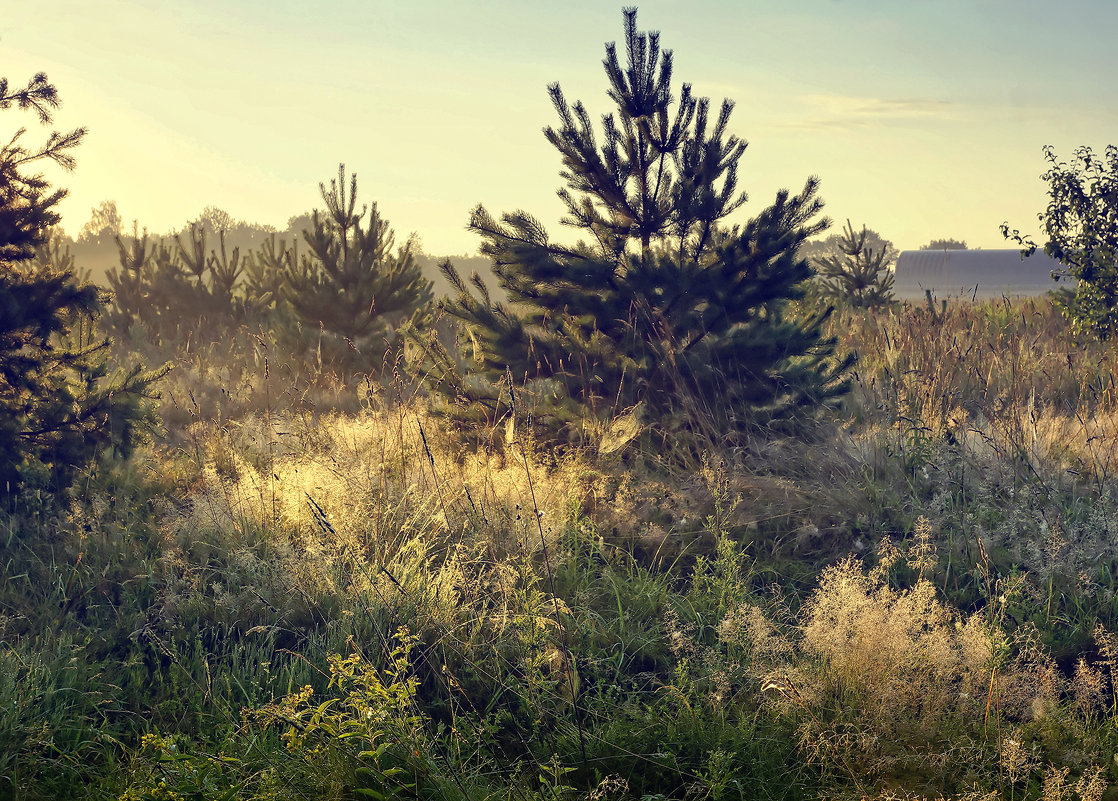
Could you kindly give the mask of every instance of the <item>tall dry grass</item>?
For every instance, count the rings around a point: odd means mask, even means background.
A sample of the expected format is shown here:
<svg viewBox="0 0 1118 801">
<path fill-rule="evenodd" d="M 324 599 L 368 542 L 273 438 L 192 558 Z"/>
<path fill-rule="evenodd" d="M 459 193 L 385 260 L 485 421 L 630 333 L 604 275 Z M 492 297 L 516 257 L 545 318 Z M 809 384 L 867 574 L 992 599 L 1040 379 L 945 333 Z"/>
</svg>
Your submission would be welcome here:
<svg viewBox="0 0 1118 801">
<path fill-rule="evenodd" d="M 763 707 L 793 723 L 802 756 L 829 777 L 866 795 L 889 789 L 882 797 L 967 797 L 966 789 L 984 787 L 996 798 L 1030 797 L 1041 787 L 1045 798 L 1098 798 L 1107 784 L 1105 763 L 1110 757 L 1093 739 L 1100 709 L 1115 699 L 1107 662 L 1092 666 L 1082 661 L 1074 680 L 1063 675 L 1030 626 L 1017 626 L 1004 615 L 1004 607 L 989 614 L 964 614 L 951 606 L 925 574 L 935 562 L 930 527 L 923 520 L 913 545 L 903 554 L 887 542 L 872 569 L 851 558 L 824 570 L 814 591 L 797 614 L 791 632 L 766 623 L 760 610 L 723 620 L 723 630 L 739 628 L 761 656 L 753 668 L 763 670 Z M 899 589 L 890 576 L 899 565 L 918 573 L 912 585 Z M 1056 787 L 1054 776 L 1065 780 L 1072 769 L 1080 777 L 1072 795 L 1072 784 Z M 1097 639 L 1102 648 L 1113 648 L 1113 636 L 1101 630 Z"/>
<path fill-rule="evenodd" d="M 1002 459 L 1036 467 L 1040 459 L 1078 472 L 1085 478 L 1104 482 L 1113 477 L 1118 460 L 1118 349 L 1111 343 L 1075 341 L 1058 311 L 1046 299 L 1005 300 L 978 304 L 957 303 L 941 307 L 903 304 L 869 314 L 847 310 L 835 316 L 832 325 L 842 348 L 856 351 L 860 358 L 850 410 L 861 423 L 888 426 L 922 436 L 966 438 L 975 449 L 989 449 Z"/>
</svg>

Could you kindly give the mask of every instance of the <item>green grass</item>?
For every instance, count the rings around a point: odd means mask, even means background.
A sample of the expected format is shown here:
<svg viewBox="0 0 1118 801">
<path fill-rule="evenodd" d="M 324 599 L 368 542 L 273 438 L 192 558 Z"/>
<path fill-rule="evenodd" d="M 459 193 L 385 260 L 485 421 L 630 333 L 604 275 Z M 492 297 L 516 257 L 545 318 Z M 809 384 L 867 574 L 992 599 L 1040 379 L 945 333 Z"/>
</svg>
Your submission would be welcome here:
<svg viewBox="0 0 1118 801">
<path fill-rule="evenodd" d="M 243 332 L 243 363 L 218 349 L 158 354 L 181 365 L 164 383 L 164 436 L 127 463 L 107 463 L 84 480 L 71 500 L 26 493 L 0 512 L 0 798 L 174 799 L 361 798 L 750 798 L 885 797 L 1098 798 L 1118 776 L 1114 672 L 1118 651 L 1118 501 L 1113 347 L 1070 343 L 1046 303 L 1002 303 L 929 310 L 919 307 L 844 314 L 833 322 L 847 348 L 859 351 L 857 390 L 833 423 L 800 440 L 760 433 L 754 445 L 680 461 L 643 451 L 639 436 L 607 456 L 549 453 L 505 433 L 463 445 L 430 416 L 407 379 L 349 387 L 277 362 L 266 341 Z"/>
</svg>

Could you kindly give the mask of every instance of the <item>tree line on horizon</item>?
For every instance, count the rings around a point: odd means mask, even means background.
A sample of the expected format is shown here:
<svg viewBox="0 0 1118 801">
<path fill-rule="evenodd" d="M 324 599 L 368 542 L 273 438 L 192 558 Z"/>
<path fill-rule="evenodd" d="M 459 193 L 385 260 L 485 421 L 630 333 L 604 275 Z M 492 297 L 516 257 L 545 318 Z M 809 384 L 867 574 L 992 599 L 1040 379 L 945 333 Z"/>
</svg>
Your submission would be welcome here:
<svg viewBox="0 0 1118 801">
<path fill-rule="evenodd" d="M 119 264 L 117 239 L 137 238 L 149 231 L 136 220 L 130 230 L 115 200 L 104 200 L 90 210 L 90 216 L 74 236 L 58 225 L 51 232 L 52 240 L 59 249 L 69 248 L 82 269 L 88 271 L 93 280 L 103 282 L 107 271 Z M 161 234 L 151 234 L 154 239 L 173 240 L 176 236 L 185 237 L 194 228 L 213 238 L 224 232 L 227 245 L 246 252 L 259 246 L 275 233 L 290 242 L 299 241 L 304 230 L 312 227 L 312 212 L 308 211 L 290 216 L 282 229 L 269 224 L 237 219 L 227 211 L 215 205 L 207 205 L 195 216 L 178 227 Z M 442 280 L 438 265 L 449 257 L 467 272 L 480 271 L 485 274 L 490 261 L 481 255 L 459 254 L 455 255 L 426 252 L 421 239 L 413 232 L 412 237 L 418 244 L 414 251 L 415 258 L 435 284 L 436 296 L 449 295 L 450 285 Z M 841 232 L 807 239 L 800 248 L 801 255 L 814 262 L 843 253 Z M 874 229 L 864 226 L 867 236 L 864 246 L 888 254 L 887 262 L 895 262 L 899 251 L 892 242 Z M 918 246 L 917 250 L 941 250 L 968 249 L 967 241 L 947 237 L 935 238 Z"/>
</svg>

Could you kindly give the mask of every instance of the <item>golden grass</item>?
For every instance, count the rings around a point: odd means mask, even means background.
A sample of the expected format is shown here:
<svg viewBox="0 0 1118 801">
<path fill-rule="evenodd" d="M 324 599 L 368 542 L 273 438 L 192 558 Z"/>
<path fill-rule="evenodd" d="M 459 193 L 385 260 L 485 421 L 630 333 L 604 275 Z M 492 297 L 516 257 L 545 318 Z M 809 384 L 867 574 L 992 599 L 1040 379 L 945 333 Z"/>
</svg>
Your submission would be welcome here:
<svg viewBox="0 0 1118 801">
<path fill-rule="evenodd" d="M 1088 479 L 1107 480 L 1118 463 L 1118 397 L 1118 349 L 1112 343 L 1074 342 L 1060 314 L 1047 300 L 1003 301 L 981 304 L 954 303 L 944 311 L 907 304 L 874 313 L 843 312 L 831 323 L 842 348 L 857 351 L 860 357 L 850 409 L 858 420 L 932 437 L 948 436 L 964 440 L 976 453 L 987 449 L 1001 458 L 1036 464 L 1043 459 L 1058 469 L 1075 470 Z"/>
</svg>

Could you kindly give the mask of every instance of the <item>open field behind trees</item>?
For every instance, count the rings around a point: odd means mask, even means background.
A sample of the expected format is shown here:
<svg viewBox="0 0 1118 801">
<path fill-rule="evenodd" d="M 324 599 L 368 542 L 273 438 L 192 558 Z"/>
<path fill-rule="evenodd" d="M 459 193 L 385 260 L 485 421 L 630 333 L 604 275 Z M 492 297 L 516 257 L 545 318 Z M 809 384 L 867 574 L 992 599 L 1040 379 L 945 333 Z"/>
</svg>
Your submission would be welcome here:
<svg viewBox="0 0 1118 801">
<path fill-rule="evenodd" d="M 514 427 L 492 430 L 481 446 L 465 446 L 429 415 L 407 374 L 355 390 L 317 375 L 312 391 L 278 367 L 270 343 L 245 330 L 237 344 L 181 352 L 161 391 L 162 437 L 126 463 L 107 464 L 62 508 L 30 491 L 10 501 L 2 520 L 0 755 L 6 795 L 17 798 L 574 797 L 745 797 L 892 796 L 1100 798 L 1115 776 L 1116 553 L 1114 345 L 1073 345 L 1047 301 L 847 311 L 830 320 L 842 348 L 860 353 L 854 391 L 830 423 L 805 440 L 758 432 L 753 446 L 692 448 L 695 461 L 667 460 L 634 432 L 613 446 L 557 458 Z"/>
</svg>

